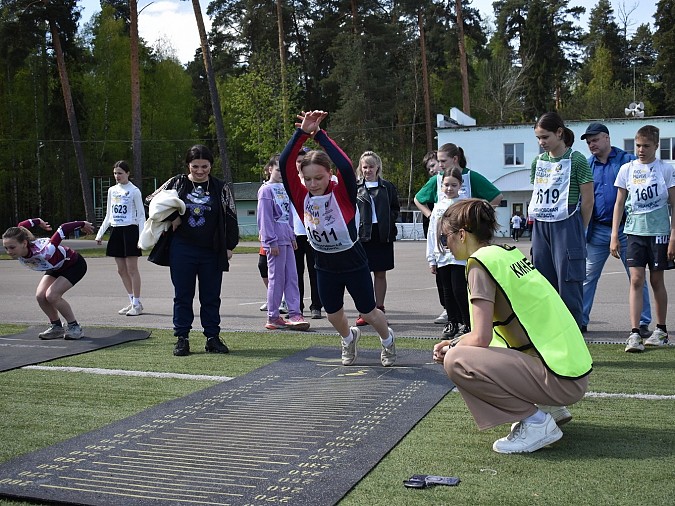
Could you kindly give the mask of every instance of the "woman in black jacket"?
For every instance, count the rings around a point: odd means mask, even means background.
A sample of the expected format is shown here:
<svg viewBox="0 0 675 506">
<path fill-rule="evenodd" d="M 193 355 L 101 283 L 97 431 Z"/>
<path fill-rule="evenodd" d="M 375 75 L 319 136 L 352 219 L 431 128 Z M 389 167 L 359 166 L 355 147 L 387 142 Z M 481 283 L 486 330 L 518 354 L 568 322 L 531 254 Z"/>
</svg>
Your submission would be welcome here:
<svg viewBox="0 0 675 506">
<path fill-rule="evenodd" d="M 210 174 L 214 159 L 210 150 L 204 145 L 195 145 L 188 151 L 185 161 L 189 173 L 175 176 L 168 180 L 152 195 L 146 198 L 147 203 L 161 190 L 176 190 L 180 199 L 186 203 L 185 215 L 180 216 L 177 212 L 168 219 L 172 221 L 173 233 L 170 252 L 170 270 L 175 292 L 173 312 L 174 335 L 178 338 L 173 353 L 176 357 L 190 354 L 188 337 L 194 320 L 193 303 L 197 280 L 199 284 L 200 318 L 206 340 L 205 349 L 207 353 L 229 353 L 228 347 L 220 340 L 220 299 L 223 271 L 229 271 L 229 261 L 239 240 L 238 225 L 234 198 L 227 184 Z"/>
<path fill-rule="evenodd" d="M 384 312 L 384 303 L 387 287 L 386 271 L 394 269 L 394 243 L 397 233 L 396 222 L 400 214 L 400 206 L 396 187 L 390 182 L 381 178 L 382 164 L 380 157 L 374 151 L 366 151 L 361 155 L 357 171 L 357 205 L 360 217 L 358 230 L 359 238 L 366 252 L 370 269 L 373 274 L 374 293 L 377 307 Z M 366 325 L 366 321 L 359 315 L 356 321 L 357 326 Z"/>
</svg>

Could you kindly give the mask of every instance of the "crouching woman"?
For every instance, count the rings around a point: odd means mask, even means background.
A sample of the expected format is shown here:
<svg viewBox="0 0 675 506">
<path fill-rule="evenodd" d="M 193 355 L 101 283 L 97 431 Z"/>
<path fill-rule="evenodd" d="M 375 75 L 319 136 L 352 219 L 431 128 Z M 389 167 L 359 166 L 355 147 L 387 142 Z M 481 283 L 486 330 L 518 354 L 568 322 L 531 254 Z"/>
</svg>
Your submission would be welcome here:
<svg viewBox="0 0 675 506">
<path fill-rule="evenodd" d="M 571 415 L 566 406 L 580 400 L 586 392 L 592 359 L 575 320 L 556 291 L 517 248 L 490 244 L 498 226 L 494 210 L 488 202 L 480 199 L 465 199 L 448 208 L 439 225 L 439 238 L 444 237 L 448 247 L 457 260 L 466 260 L 471 316 L 471 331 L 458 339 L 442 341 L 434 346 L 434 360 L 443 363 L 445 370 L 458 389 L 481 430 L 512 422 L 511 433 L 493 443 L 493 450 L 499 453 L 525 453 L 535 451 L 560 439 L 563 433 L 558 426 L 571 420 Z"/>
</svg>

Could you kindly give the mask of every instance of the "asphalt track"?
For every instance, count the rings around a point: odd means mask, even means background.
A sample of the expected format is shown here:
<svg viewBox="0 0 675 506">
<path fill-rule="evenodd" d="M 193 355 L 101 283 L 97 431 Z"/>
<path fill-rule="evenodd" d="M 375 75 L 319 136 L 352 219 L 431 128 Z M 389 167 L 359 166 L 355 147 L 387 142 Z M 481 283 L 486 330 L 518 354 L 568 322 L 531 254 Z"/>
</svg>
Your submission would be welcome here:
<svg viewBox="0 0 675 506">
<path fill-rule="evenodd" d="M 71 304 L 80 323 L 84 326 L 132 327 L 154 329 L 172 329 L 173 290 L 168 268 L 154 265 L 143 256 L 139 262 L 142 279 L 142 302 L 146 311 L 139 317 L 118 316 L 117 311 L 128 303 L 113 258 L 87 258 L 88 271 L 83 280 L 67 293 L 66 298 Z M 441 311 L 434 280 L 425 262 L 425 243 L 421 241 L 399 241 L 395 243 L 396 268 L 387 274 L 388 288 L 385 304 L 387 317 L 397 336 L 416 338 L 435 339 L 440 337 L 442 326 L 434 324 L 433 320 Z M 258 254 L 234 254 L 229 272 L 223 274 L 221 313 L 223 331 L 248 331 L 279 335 L 285 331 L 265 331 L 266 315 L 258 309 L 265 300 L 265 290 L 257 268 Z M 628 279 L 619 260 L 610 257 L 605 266 L 597 291 L 587 337 L 591 341 L 624 342 L 629 330 Z M 39 278 L 39 274 L 19 266 L 16 261 L 0 261 L 0 290 L 4 297 L 0 309 L 0 323 L 46 324 L 44 315 L 37 305 L 34 294 Z M 324 314 L 324 319 L 310 320 L 312 332 L 331 335 L 336 334 Z M 666 271 L 666 285 L 670 291 L 671 301 L 675 296 L 675 271 Z M 93 241 L 71 240 L 64 242 L 74 248 L 96 247 Z M 345 295 L 345 309 L 352 322 L 357 315 L 350 297 Z M 196 296 L 194 331 L 200 331 L 198 302 Z M 529 250 L 529 240 L 523 238 L 517 244 L 526 254 Z M 362 327 L 364 334 L 374 334 L 372 327 Z M 673 320 L 672 304 L 669 304 L 671 327 Z M 509 243 L 510 239 L 499 239 L 501 243 Z M 304 292 L 309 295 L 308 280 Z M 243 243 L 254 247 L 256 243 Z"/>
</svg>

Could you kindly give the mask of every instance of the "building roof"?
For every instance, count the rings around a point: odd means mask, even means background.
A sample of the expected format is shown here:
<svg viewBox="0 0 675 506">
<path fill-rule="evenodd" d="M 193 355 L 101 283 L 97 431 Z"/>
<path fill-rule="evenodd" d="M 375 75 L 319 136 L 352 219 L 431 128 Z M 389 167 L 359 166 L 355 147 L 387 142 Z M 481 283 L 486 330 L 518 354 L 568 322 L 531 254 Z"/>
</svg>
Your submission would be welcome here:
<svg viewBox="0 0 675 506">
<path fill-rule="evenodd" d="M 233 183 L 234 194 L 237 201 L 252 200 L 257 200 L 257 193 L 262 183 L 260 182 L 241 182 L 239 183 Z"/>
</svg>

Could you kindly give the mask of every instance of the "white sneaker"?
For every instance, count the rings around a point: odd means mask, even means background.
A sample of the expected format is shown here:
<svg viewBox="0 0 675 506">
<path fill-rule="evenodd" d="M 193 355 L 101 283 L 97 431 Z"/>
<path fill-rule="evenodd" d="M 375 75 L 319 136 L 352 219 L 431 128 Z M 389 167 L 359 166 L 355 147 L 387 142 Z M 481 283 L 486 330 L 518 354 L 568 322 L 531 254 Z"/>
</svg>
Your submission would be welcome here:
<svg viewBox="0 0 675 506">
<path fill-rule="evenodd" d="M 547 413 L 545 421 L 539 424 L 522 422 L 515 423 L 509 435 L 494 442 L 493 449 L 495 452 L 508 454 L 515 453 L 528 453 L 533 452 L 562 438 L 563 434 L 551 415 Z"/>
<path fill-rule="evenodd" d="M 652 333 L 650 337 L 644 340 L 644 345 L 649 346 L 662 346 L 668 343 L 668 334 L 659 328 L 657 327 Z"/>
<path fill-rule="evenodd" d="M 126 316 L 137 316 L 142 314 L 144 309 L 141 303 L 140 303 L 136 306 L 132 306 L 130 310 L 126 313 Z"/>
<path fill-rule="evenodd" d="M 53 324 L 49 324 L 51 325 L 44 331 L 38 334 L 38 337 L 43 340 L 62 339 L 64 335 L 65 330 L 61 324 L 57 325 Z"/>
<path fill-rule="evenodd" d="M 353 364 L 357 356 L 357 345 L 361 335 L 361 330 L 357 327 L 351 327 L 350 331 L 352 335 L 352 341 L 347 345 L 342 344 L 342 353 L 341 355 L 342 365 L 348 366 Z"/>
<path fill-rule="evenodd" d="M 260 311 L 267 311 L 267 303 L 265 302 L 264 304 L 259 307 Z"/>
<path fill-rule="evenodd" d="M 566 406 L 559 406 L 537 405 L 540 410 L 551 415 L 554 420 L 559 427 L 571 421 L 573 417 L 571 413 Z"/>
<path fill-rule="evenodd" d="M 394 334 L 391 328 L 388 328 L 388 332 L 392 339 L 392 344 L 388 347 L 382 347 L 381 356 L 381 362 L 384 367 L 389 367 L 395 364 L 396 358 L 396 350 L 394 340 Z"/>
<path fill-rule="evenodd" d="M 625 349 L 625 352 L 641 352 L 645 349 L 640 336 L 638 333 L 630 333 Z"/>
<path fill-rule="evenodd" d="M 71 325 L 69 324 L 65 332 L 64 339 L 69 340 L 79 340 L 83 334 L 83 330 L 79 324 L 75 324 Z"/>
<path fill-rule="evenodd" d="M 448 317 L 447 312 L 445 309 L 434 321 L 435 324 L 439 324 L 446 325 L 448 322 Z"/>
<path fill-rule="evenodd" d="M 133 305 L 131 302 L 130 304 L 126 306 L 118 311 L 118 314 L 122 315 L 126 315 L 128 311 L 129 311 L 132 309 Z"/>
<path fill-rule="evenodd" d="M 288 308 L 287 304 L 285 300 L 282 300 L 281 305 L 280 303 L 279 310 L 280 314 L 288 314 Z"/>
</svg>

